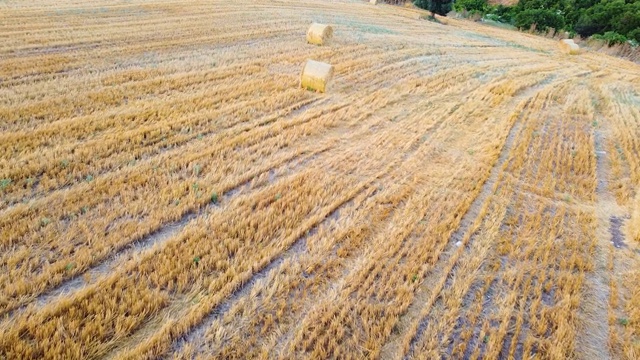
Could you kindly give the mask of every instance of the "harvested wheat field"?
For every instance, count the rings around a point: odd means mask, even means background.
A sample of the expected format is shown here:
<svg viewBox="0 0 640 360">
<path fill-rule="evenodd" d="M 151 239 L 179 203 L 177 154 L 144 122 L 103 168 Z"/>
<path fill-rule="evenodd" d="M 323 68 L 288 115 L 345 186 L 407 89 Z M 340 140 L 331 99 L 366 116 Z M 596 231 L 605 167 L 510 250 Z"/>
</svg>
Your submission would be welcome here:
<svg viewBox="0 0 640 360">
<path fill-rule="evenodd" d="M 459 20 L 425 21 L 421 11 L 360 1 L 282 0 L 141 1 L 9 0 L 0 3 L 0 359 L 174 359 L 326 358 L 639 359 L 640 351 L 640 65 L 587 51 L 573 56 L 562 53 L 557 41 Z M 309 58 L 332 65 L 336 71 L 326 94 L 300 88 L 301 68 Z M 334 32 L 330 45 L 308 45 L 305 36 L 312 22 L 332 25 Z"/>
</svg>

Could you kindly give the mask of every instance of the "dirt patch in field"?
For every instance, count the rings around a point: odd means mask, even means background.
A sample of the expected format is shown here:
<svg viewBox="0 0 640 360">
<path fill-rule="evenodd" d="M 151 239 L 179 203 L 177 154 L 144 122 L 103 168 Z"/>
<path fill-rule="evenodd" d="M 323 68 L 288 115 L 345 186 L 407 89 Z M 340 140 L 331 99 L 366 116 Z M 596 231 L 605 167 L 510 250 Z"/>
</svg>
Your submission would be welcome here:
<svg viewBox="0 0 640 360">
<path fill-rule="evenodd" d="M 624 235 L 621 230 L 621 228 L 624 223 L 624 218 L 616 216 L 610 216 L 610 224 L 609 231 L 611 235 L 612 239 L 611 240 L 614 246 L 619 249 L 628 247 L 627 246 L 624 241 Z"/>
</svg>

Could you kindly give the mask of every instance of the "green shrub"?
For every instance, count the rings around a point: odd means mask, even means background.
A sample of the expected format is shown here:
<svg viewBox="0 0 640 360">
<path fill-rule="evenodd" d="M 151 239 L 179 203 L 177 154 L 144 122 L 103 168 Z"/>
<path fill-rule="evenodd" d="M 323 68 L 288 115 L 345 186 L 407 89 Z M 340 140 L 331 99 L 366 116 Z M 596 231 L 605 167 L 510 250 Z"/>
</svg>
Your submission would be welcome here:
<svg viewBox="0 0 640 360">
<path fill-rule="evenodd" d="M 640 43 L 640 28 L 639 28 L 632 31 L 627 34 L 627 38 L 636 42 L 636 43 Z"/>
<path fill-rule="evenodd" d="M 0 189 L 3 189 L 9 186 L 12 182 L 12 180 L 8 178 L 6 179 L 1 179 L 0 182 Z"/>
<path fill-rule="evenodd" d="M 625 36 L 618 33 L 611 31 L 607 31 L 609 32 L 605 32 L 603 35 L 597 34 L 592 36 L 593 39 L 605 41 L 608 45 L 608 46 L 612 46 L 616 44 L 622 44 L 626 42 L 627 42 L 627 38 Z"/>
<path fill-rule="evenodd" d="M 453 4 L 454 8 L 457 12 L 461 12 L 466 11 L 470 13 L 476 13 L 485 14 L 489 7 L 486 0 L 458 0 Z"/>
</svg>

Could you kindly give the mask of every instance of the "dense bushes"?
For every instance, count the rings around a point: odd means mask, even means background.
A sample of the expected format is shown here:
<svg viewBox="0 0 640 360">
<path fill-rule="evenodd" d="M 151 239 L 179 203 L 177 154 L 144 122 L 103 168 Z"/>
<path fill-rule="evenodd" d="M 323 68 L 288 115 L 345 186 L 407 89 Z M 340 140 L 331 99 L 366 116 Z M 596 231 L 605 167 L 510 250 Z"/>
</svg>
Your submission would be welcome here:
<svg viewBox="0 0 640 360">
<path fill-rule="evenodd" d="M 636 44 L 640 41 L 640 0 L 520 0 L 515 6 L 509 7 L 501 5 L 493 6 L 488 5 L 487 0 L 456 0 L 454 7 L 459 12 L 480 13 L 491 20 L 509 23 L 521 29 L 528 29 L 535 25 L 536 30 L 545 31 L 551 28 L 558 30 L 563 30 L 586 37 L 594 35 L 596 39 L 604 40 L 611 45 L 625 42 L 629 40 Z"/>
<path fill-rule="evenodd" d="M 609 1 L 603 0 L 585 9 L 579 9 L 577 19 L 574 27 L 575 31 L 584 36 L 589 36 L 595 34 L 603 34 L 607 32 L 613 32 L 627 37 L 634 38 L 637 31 L 640 27 L 640 1 L 626 2 L 623 0 L 617 0 Z"/>
<path fill-rule="evenodd" d="M 558 29 L 564 28 L 565 24 L 564 18 L 556 12 L 552 10 L 542 9 L 527 9 L 516 14 L 514 25 L 520 29 L 528 29 L 535 25 L 537 30 L 544 31 L 548 30 L 549 28 Z"/>
<path fill-rule="evenodd" d="M 454 4 L 454 8 L 457 12 L 461 12 L 465 10 L 470 13 L 478 13 L 485 14 L 488 9 L 488 5 L 486 0 L 456 0 Z"/>
<path fill-rule="evenodd" d="M 610 45 L 626 43 L 627 39 L 625 36 L 615 32 L 611 31 L 607 32 L 606 31 L 603 35 L 599 34 L 596 34 L 592 36 L 593 39 L 602 40 L 606 42 Z"/>
</svg>

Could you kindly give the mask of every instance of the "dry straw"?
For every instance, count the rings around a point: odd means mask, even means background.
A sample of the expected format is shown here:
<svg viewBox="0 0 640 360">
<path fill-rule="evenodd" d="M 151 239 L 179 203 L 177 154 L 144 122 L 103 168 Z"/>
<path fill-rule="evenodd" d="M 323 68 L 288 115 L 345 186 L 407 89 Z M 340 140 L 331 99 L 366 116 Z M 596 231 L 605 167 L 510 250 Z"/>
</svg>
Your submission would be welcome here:
<svg viewBox="0 0 640 360">
<path fill-rule="evenodd" d="M 631 218 L 629 222 L 628 228 L 631 238 L 636 240 L 640 242 L 640 192 L 638 192 L 635 199 L 633 206 L 634 207 L 633 212 Z"/>
<path fill-rule="evenodd" d="M 308 30 L 306 38 L 308 43 L 318 45 L 324 45 L 328 43 L 331 39 L 333 35 L 333 28 L 328 25 L 313 23 Z"/>
<path fill-rule="evenodd" d="M 309 90 L 313 90 L 325 93 L 327 88 L 333 76 L 334 72 L 334 67 L 329 64 L 308 59 L 301 73 L 301 87 Z"/>
<path fill-rule="evenodd" d="M 571 55 L 575 55 L 580 53 L 580 47 L 571 39 L 564 39 L 560 41 L 560 47 L 563 53 Z"/>
</svg>

